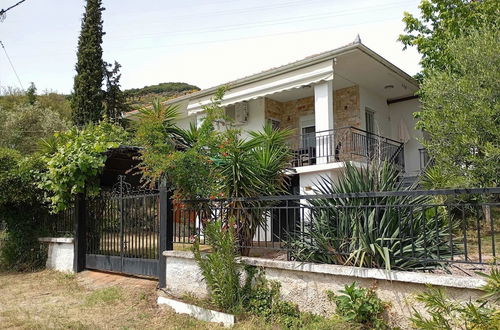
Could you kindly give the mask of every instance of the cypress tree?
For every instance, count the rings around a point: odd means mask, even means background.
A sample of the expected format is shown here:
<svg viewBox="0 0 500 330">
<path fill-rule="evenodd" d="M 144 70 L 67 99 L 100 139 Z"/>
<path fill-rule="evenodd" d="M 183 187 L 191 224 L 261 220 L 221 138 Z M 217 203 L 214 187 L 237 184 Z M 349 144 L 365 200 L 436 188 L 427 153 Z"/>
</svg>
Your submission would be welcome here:
<svg viewBox="0 0 500 330">
<path fill-rule="evenodd" d="M 81 126 L 89 122 L 98 122 L 102 117 L 104 112 L 103 105 L 103 92 L 101 88 L 104 74 L 104 63 L 102 57 L 103 24 L 101 12 L 104 10 L 101 0 L 87 0 L 82 22 L 81 32 L 79 38 L 77 55 L 76 72 L 71 103 L 72 107 L 72 116 L 74 124 Z"/>
</svg>

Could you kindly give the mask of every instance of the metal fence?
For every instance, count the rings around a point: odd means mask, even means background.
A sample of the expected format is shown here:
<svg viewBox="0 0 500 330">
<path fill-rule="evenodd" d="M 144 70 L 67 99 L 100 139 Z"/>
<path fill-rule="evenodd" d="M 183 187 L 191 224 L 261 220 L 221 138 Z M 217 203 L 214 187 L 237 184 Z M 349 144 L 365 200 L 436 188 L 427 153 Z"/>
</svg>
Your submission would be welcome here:
<svg viewBox="0 0 500 330">
<path fill-rule="evenodd" d="M 203 248 L 210 249 L 203 230 L 207 222 L 219 220 L 224 227 L 232 222 L 236 230 L 238 245 L 242 253 L 254 256 L 292 260 L 358 265 L 370 267 L 390 267 L 394 269 L 416 269 L 425 270 L 451 264 L 487 264 L 495 261 L 499 251 L 500 231 L 500 188 L 487 189 L 379 192 L 331 195 L 280 196 L 245 199 L 225 199 L 186 201 L 174 204 L 174 243 L 192 244 L 197 236 Z"/>
<path fill-rule="evenodd" d="M 74 230 L 75 208 L 71 207 L 56 214 L 46 213 L 42 216 L 41 234 L 47 236 L 63 237 L 68 236 L 73 236 Z"/>
<path fill-rule="evenodd" d="M 341 161 L 357 160 L 370 161 L 374 159 L 378 159 L 387 161 L 402 169 L 404 168 L 404 147 L 403 143 L 353 127 L 344 127 L 337 129 L 303 134 L 295 138 L 290 141 L 293 152 L 293 156 L 292 165 L 297 167 L 325 163 L 329 163 Z"/>
</svg>

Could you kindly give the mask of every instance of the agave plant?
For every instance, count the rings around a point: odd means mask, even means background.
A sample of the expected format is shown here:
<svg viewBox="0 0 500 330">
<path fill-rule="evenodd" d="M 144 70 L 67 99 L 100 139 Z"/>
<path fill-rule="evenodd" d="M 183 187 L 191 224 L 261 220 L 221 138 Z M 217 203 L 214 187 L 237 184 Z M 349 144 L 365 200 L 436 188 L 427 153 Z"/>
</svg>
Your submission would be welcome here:
<svg viewBox="0 0 500 330">
<path fill-rule="evenodd" d="M 439 261 L 461 253 L 459 246 L 455 241 L 450 241 L 450 234 L 455 226 L 446 217 L 447 213 L 439 207 L 428 206 L 433 203 L 429 196 L 416 196 L 409 194 L 381 197 L 342 197 L 353 193 L 364 192 L 404 191 L 398 179 L 399 173 L 387 163 L 382 163 L 377 166 L 358 168 L 352 165 L 347 165 L 345 172 L 336 182 L 328 178 L 322 178 L 318 184 L 317 193 L 324 196 L 309 200 L 311 212 L 303 237 L 290 242 L 297 260 L 379 268 L 409 270 L 424 270 L 433 269 L 442 265 Z"/>
</svg>

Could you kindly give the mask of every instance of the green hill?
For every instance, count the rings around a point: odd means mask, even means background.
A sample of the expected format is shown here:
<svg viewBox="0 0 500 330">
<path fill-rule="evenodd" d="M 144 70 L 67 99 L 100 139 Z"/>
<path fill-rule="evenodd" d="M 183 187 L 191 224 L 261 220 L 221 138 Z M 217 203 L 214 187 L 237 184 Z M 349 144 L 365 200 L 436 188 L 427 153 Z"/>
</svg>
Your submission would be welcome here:
<svg viewBox="0 0 500 330">
<path fill-rule="evenodd" d="M 149 104 L 156 98 L 159 98 L 165 100 L 201 90 L 196 86 L 180 82 L 167 82 L 154 85 L 147 86 L 140 88 L 136 88 L 124 90 L 124 93 L 129 103 L 133 109 L 139 108 Z"/>
</svg>

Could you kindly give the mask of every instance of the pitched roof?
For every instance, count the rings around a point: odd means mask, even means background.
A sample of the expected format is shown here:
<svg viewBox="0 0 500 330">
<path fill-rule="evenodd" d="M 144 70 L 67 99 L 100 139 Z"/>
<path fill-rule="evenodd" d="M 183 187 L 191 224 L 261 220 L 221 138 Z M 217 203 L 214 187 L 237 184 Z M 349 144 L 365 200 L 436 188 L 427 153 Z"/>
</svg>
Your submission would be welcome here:
<svg viewBox="0 0 500 330">
<path fill-rule="evenodd" d="M 300 60 L 292 62 L 276 67 L 271 68 L 263 71 L 215 86 L 192 93 L 174 98 L 166 101 L 167 104 L 176 103 L 195 98 L 206 96 L 215 93 L 220 87 L 227 86 L 231 88 L 237 87 L 287 72 L 291 71 L 327 60 L 343 54 L 355 49 L 358 49 L 379 62 L 390 70 L 394 72 L 413 85 L 418 86 L 418 82 L 409 75 L 373 51 L 362 43 L 359 34 L 354 41 L 341 47 L 331 50 L 308 56 Z"/>
</svg>

